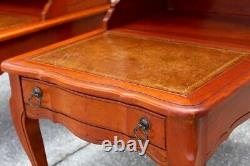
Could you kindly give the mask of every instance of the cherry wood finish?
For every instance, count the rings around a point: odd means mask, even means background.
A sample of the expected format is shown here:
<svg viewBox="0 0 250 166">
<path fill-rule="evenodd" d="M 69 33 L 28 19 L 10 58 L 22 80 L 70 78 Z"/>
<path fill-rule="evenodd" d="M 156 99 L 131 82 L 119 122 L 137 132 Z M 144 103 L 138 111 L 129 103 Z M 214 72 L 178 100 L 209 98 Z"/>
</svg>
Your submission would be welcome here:
<svg viewBox="0 0 250 166">
<path fill-rule="evenodd" d="M 159 11 L 165 10 L 166 5 L 166 1 L 162 0 L 153 0 L 155 1 L 149 0 L 123 0 L 121 1 L 116 1 L 113 3 L 112 4 L 110 9 L 108 13 L 108 17 L 112 17 L 107 19 L 108 20 L 107 24 L 108 28 L 112 28 L 126 24 L 132 21 L 137 20 L 144 17 Z M 129 9 L 129 13 L 128 11 Z"/>
<path fill-rule="evenodd" d="M 22 99 L 17 94 L 22 95 L 22 92 L 21 87 L 15 85 L 20 83 L 20 80 L 18 76 L 9 76 L 11 84 L 12 94 L 16 94 L 11 96 L 10 103 L 11 112 L 14 123 L 14 125 L 16 128 L 17 133 L 24 148 L 33 166 L 34 165 L 39 165 L 43 166 L 47 165 L 46 155 L 45 152 L 42 138 L 39 126 L 39 121 L 35 119 L 31 119 L 26 116 L 25 108 Z M 39 151 L 39 153 L 33 153 L 36 152 Z"/>
<path fill-rule="evenodd" d="M 134 32 L 141 33 L 153 36 L 165 37 L 169 39 L 176 40 L 198 43 L 203 43 L 207 45 L 211 45 L 224 48 L 227 47 L 234 47 L 240 49 L 244 49 L 249 50 L 250 36 L 250 17 L 243 16 L 237 15 L 230 16 L 209 14 L 204 16 L 203 14 L 198 15 L 195 13 L 179 13 L 175 11 L 171 12 L 161 12 L 130 23 L 116 29 L 120 31 Z"/>
<path fill-rule="evenodd" d="M 53 0 L 53 2 L 51 2 L 51 4 L 50 8 L 47 13 L 46 18 L 51 18 L 65 14 L 69 14 L 76 11 L 82 11 L 93 8 L 97 6 L 104 6 L 110 3 L 110 1 L 108 0 Z"/>
<path fill-rule="evenodd" d="M 91 96 L 81 94 L 76 92 L 63 89 L 54 85 L 32 80 L 22 79 L 22 85 L 24 102 L 29 106 L 28 101 L 30 97 L 30 93 L 34 87 L 38 86 L 45 91 L 42 101 L 43 107 L 45 109 L 62 114 L 71 118 L 74 118 L 79 121 L 84 122 L 90 125 L 96 126 L 110 130 L 122 133 L 131 137 L 133 137 L 133 129 L 137 124 L 138 120 L 142 117 L 146 117 L 152 122 L 151 128 L 151 132 L 149 136 L 152 144 L 161 148 L 165 150 L 165 124 L 166 118 L 142 109 L 137 107 L 130 106 L 125 104 Z M 30 111 L 31 114 L 36 111 L 40 112 L 31 108 L 26 111 Z M 67 103 L 63 104 L 65 100 L 67 100 Z M 101 119 L 95 117 L 105 117 Z M 56 98 L 52 101 L 51 98 Z M 115 120 L 112 116 L 116 117 Z"/>
<path fill-rule="evenodd" d="M 195 12 L 200 14 L 213 13 L 223 15 L 238 15 L 249 16 L 250 14 L 249 8 L 250 2 L 247 0 L 238 1 L 230 0 L 192 0 L 188 1 L 182 0 L 168 0 L 168 8 L 172 10 L 180 11 L 181 12 L 191 12 L 195 13 Z"/>
<path fill-rule="evenodd" d="M 46 6 L 47 4 L 50 0 L 39 0 L 35 1 L 25 0 L 1 0 L 0 5 L 0 11 L 6 13 L 22 14 L 27 15 L 33 16 L 39 18 L 43 17 L 42 16 L 42 12 Z"/>
<path fill-rule="evenodd" d="M 219 144 L 227 138 L 233 129 L 246 120 L 250 118 L 249 102 L 250 96 L 250 74 L 249 39 L 243 35 L 248 32 L 248 24 L 243 21 L 248 19 L 247 13 L 227 12 L 233 8 L 222 0 L 215 1 L 215 9 L 222 12 L 225 16 L 215 13 L 210 6 L 199 7 L 200 11 L 190 8 L 189 9 L 198 15 L 184 15 L 185 2 L 178 0 L 172 3 L 176 8 L 171 7 L 170 1 L 144 1 L 139 1 L 122 0 L 118 3 L 112 3 L 110 9 L 102 8 L 107 10 L 102 26 L 91 26 L 87 32 L 75 37 L 22 55 L 5 61 L 2 65 L 2 69 L 9 73 L 12 88 L 11 107 L 12 117 L 21 141 L 31 161 L 34 166 L 46 166 L 47 162 L 37 120 L 41 118 L 49 119 L 65 126 L 82 139 L 99 144 L 106 139 L 113 140 L 113 136 L 119 136 L 122 140 L 135 139 L 133 131 L 141 117 L 146 117 L 150 123 L 149 137 L 150 143 L 147 154 L 160 165 L 179 166 L 203 166 L 215 151 Z M 155 59 L 151 63 L 152 76 L 157 70 L 165 69 L 167 64 L 172 66 L 167 69 L 177 74 L 177 81 L 170 83 L 175 86 L 182 85 L 189 86 L 178 79 L 188 77 L 199 71 L 187 72 L 185 76 L 178 77 L 178 75 L 188 68 L 198 65 L 203 74 L 200 79 L 208 76 L 210 68 L 204 68 L 195 63 L 207 63 L 212 65 L 223 63 L 215 68 L 220 72 L 209 77 L 196 87 L 187 93 L 181 90 L 177 92 L 172 89 L 168 89 L 169 83 L 161 84 L 166 88 L 157 88 L 154 81 L 150 81 L 149 73 L 140 73 L 143 67 L 133 66 L 139 62 L 161 57 L 156 54 L 156 49 L 167 54 L 162 61 L 163 65 L 158 65 Z M 96 38 L 107 34 L 121 34 L 142 39 L 135 42 L 131 39 L 120 37 L 116 40 L 109 38 L 101 38 L 99 42 L 93 42 Z M 29 100 L 35 87 L 42 89 L 41 105 L 36 105 L 38 100 Z M 93 72 L 98 69 L 107 70 L 112 66 L 114 71 L 106 75 L 102 72 Z M 163 80 L 168 76 L 158 74 L 158 80 Z M 207 58 L 201 62 L 197 55 L 203 55 Z M 227 66 L 222 65 L 235 58 L 239 57 Z M 140 82 L 132 82 L 143 78 L 148 84 Z M 176 43 L 181 47 L 170 47 L 170 43 Z M 84 43 L 80 48 L 73 46 L 79 43 Z M 57 56 L 58 51 L 63 51 L 62 56 Z M 116 76 L 120 74 L 124 74 L 122 79 Z M 157 44 L 153 44 L 152 40 L 161 42 Z M 113 65 L 115 60 L 121 65 Z M 172 57 L 168 51 L 177 55 Z M 136 16 L 135 8 L 140 13 Z M 213 61 L 214 54 L 218 59 Z M 228 26 L 230 33 L 225 30 Z M 241 3 L 247 5 L 246 0 Z M 106 43 L 113 43 L 112 47 Z M 151 65 L 145 63 L 146 68 Z M 142 45 L 149 47 L 143 49 Z M 189 67 L 186 62 L 191 62 Z M 220 38 L 215 34 L 221 34 Z M 106 51 L 107 47 L 111 51 Z M 187 56 L 182 57 L 182 53 Z M 172 65 L 176 65 L 175 69 Z"/>
<path fill-rule="evenodd" d="M 32 50 L 63 40 L 80 34 L 85 33 L 93 29 L 102 27 L 101 21 L 102 21 L 104 15 L 102 14 L 99 14 L 92 16 L 82 19 L 80 19 L 66 23 L 57 25 L 45 30 L 40 30 L 37 32 L 29 34 L 29 33 L 25 35 L 1 42 L 0 49 L 0 61 L 2 61 L 9 58 L 26 52 Z M 15 48 L 16 49 L 11 49 L 11 48 Z"/>
<path fill-rule="evenodd" d="M 109 7 L 109 2 L 106 0 L 101 0 L 91 1 L 92 3 L 86 0 L 82 1 L 74 1 L 65 0 L 64 2 L 68 8 L 62 8 L 63 4 L 58 2 L 59 1 L 44 0 L 31 2 L 27 0 L 21 1 L 11 0 L 9 1 L 1 1 L 0 4 L 0 44 L 0 63 L 4 60 L 11 57 L 57 42 L 78 35 L 85 33 L 93 29 L 99 28 L 103 26 L 102 20 L 104 17 Z"/>
</svg>

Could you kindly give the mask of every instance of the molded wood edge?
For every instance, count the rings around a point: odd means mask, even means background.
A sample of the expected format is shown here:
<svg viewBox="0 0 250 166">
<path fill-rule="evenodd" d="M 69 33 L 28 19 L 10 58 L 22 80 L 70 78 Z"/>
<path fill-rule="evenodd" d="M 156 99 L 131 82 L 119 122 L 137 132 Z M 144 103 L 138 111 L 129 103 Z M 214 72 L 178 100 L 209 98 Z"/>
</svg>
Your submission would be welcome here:
<svg viewBox="0 0 250 166">
<path fill-rule="evenodd" d="M 130 139 L 131 138 L 123 134 L 108 130 L 92 126 L 82 123 L 81 122 L 70 118 L 59 113 L 55 113 L 50 111 L 44 110 L 41 112 L 37 111 L 39 112 L 32 113 L 29 111 L 27 111 L 27 115 L 29 118 L 36 119 L 42 119 L 40 118 L 48 119 L 54 122 L 54 123 L 58 123 L 63 125 L 67 128 L 74 134 L 78 137 L 89 142 L 96 144 L 101 144 L 103 140 L 107 139 L 109 140 L 113 140 L 113 137 L 110 136 L 117 136 L 121 139 L 125 140 L 125 141 Z M 166 152 L 167 151 L 161 150 L 149 144 L 148 151 L 147 149 L 147 154 L 155 161 L 160 164 L 164 163 L 165 164 L 167 163 L 167 159 Z M 90 134 L 93 133 L 95 134 Z"/>
</svg>

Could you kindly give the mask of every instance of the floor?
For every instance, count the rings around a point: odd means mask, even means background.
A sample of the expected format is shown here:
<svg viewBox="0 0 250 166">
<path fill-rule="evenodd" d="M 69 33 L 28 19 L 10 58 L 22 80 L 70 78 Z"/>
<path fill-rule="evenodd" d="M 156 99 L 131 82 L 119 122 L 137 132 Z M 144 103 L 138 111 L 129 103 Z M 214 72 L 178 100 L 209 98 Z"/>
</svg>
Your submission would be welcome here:
<svg viewBox="0 0 250 166">
<path fill-rule="evenodd" d="M 45 144 L 46 152 L 48 157 L 48 161 L 50 166 L 103 166 L 138 166 L 142 165 L 155 166 L 155 164 L 149 157 L 145 156 L 141 157 L 135 153 L 121 152 L 123 153 L 114 152 L 108 153 L 103 151 L 102 146 L 94 145 L 79 139 L 73 135 L 65 128 L 57 124 L 54 124 L 47 120 L 41 120 L 41 128 Z M 8 76 L 5 74 L 0 77 L 0 155 L 0 160 L 1 166 L 30 166 L 29 161 L 22 148 L 15 132 L 8 109 L 8 101 L 10 94 Z M 230 135 L 229 139 L 222 144 L 212 158 L 208 161 L 207 166 L 250 166 L 250 120 L 249 120 L 240 126 Z"/>
</svg>

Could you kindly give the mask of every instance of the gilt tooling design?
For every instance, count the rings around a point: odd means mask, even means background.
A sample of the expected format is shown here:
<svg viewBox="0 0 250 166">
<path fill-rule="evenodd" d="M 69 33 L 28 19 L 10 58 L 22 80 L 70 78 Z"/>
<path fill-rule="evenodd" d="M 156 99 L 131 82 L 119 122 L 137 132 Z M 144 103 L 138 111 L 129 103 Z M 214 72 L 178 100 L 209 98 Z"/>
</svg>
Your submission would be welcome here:
<svg viewBox="0 0 250 166">
<path fill-rule="evenodd" d="M 0 30 L 5 30 L 9 28 L 13 28 L 23 24 L 26 23 L 28 23 L 35 20 L 33 18 L 29 16 L 19 15 L 11 15 L 0 13 Z"/>
<path fill-rule="evenodd" d="M 235 63 L 248 54 L 245 52 L 238 52 L 230 50 L 211 48 L 198 45 L 188 44 L 153 38 L 151 38 L 120 33 L 115 33 L 109 32 L 86 40 L 82 40 L 69 45 L 52 50 L 38 55 L 32 58 L 32 60 L 41 63 L 53 65 L 73 70 L 92 73 L 99 75 L 130 82 L 163 90 L 184 95 L 188 94 L 208 81 Z"/>
</svg>

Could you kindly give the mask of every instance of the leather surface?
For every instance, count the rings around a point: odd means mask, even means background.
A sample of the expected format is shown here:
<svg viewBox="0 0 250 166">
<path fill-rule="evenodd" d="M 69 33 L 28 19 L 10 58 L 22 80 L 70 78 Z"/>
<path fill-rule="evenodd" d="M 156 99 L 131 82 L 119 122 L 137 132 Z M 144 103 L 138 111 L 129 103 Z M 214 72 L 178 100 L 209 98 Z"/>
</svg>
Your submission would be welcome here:
<svg viewBox="0 0 250 166">
<path fill-rule="evenodd" d="M 4 13 L 0 13 L 0 30 L 5 30 L 9 28 L 13 28 L 17 26 L 21 25 L 25 23 L 29 23 L 35 20 L 32 17 L 23 15 L 9 15 Z"/>
<path fill-rule="evenodd" d="M 93 73 L 99 75 L 143 85 L 179 94 L 186 95 L 190 93 L 204 84 L 208 81 L 239 61 L 239 60 L 250 53 L 243 52 L 237 52 L 229 50 L 205 47 L 198 45 L 187 44 L 170 41 L 127 34 L 109 32 L 89 39 L 76 42 L 70 45 L 54 49 L 48 52 L 33 56 L 32 60 L 43 64 L 47 64 L 77 71 Z"/>
</svg>

